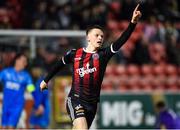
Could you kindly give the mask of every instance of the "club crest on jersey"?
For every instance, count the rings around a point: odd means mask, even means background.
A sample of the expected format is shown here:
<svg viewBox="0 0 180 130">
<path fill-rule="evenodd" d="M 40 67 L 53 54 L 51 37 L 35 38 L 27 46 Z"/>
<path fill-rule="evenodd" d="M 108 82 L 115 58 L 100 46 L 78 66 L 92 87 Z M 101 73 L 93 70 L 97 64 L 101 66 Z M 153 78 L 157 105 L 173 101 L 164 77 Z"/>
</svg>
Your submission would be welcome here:
<svg viewBox="0 0 180 130">
<path fill-rule="evenodd" d="M 96 53 L 92 55 L 92 58 L 95 59 L 99 59 L 99 54 Z"/>
<path fill-rule="evenodd" d="M 84 67 L 76 69 L 76 71 L 79 75 L 80 77 L 84 77 L 85 74 L 93 73 L 93 72 L 97 71 L 96 67 L 90 68 L 89 62 L 88 64 L 87 62 L 86 67 Z"/>
</svg>

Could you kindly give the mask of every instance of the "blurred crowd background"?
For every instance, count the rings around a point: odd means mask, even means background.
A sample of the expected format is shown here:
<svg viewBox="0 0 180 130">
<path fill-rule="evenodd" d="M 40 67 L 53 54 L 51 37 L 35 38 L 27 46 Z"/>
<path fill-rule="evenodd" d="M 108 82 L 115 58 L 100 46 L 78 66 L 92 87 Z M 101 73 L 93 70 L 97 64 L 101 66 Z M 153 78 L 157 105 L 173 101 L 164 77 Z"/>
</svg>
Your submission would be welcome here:
<svg viewBox="0 0 180 130">
<path fill-rule="evenodd" d="M 103 89 L 109 91 L 115 90 L 124 91 L 137 91 L 142 90 L 147 91 L 151 91 L 155 89 L 176 91 L 180 89 L 180 33 L 180 0 L 141 0 L 140 10 L 142 11 L 142 18 L 132 35 L 125 45 L 121 49 L 112 59 L 108 66 L 103 84 Z M 138 1 L 132 0 L 0 0 L 0 29 L 46 30 L 85 30 L 89 25 L 98 24 L 106 29 L 106 38 L 105 47 L 109 42 L 113 42 L 127 27 L 132 15 L 132 12 Z M 85 45 L 85 39 L 81 38 L 54 37 L 48 38 L 40 37 L 36 39 L 37 47 L 36 49 L 37 53 L 35 57 L 30 57 L 29 69 L 35 77 L 34 71 L 37 67 L 45 71 L 50 69 L 55 61 L 67 51 L 73 48 L 77 48 Z M 12 37 L 0 36 L 0 70 L 10 65 L 16 53 L 21 50 L 29 54 L 29 39 L 26 37 Z M 58 75 L 70 74 L 72 70 L 64 69 Z"/>
</svg>

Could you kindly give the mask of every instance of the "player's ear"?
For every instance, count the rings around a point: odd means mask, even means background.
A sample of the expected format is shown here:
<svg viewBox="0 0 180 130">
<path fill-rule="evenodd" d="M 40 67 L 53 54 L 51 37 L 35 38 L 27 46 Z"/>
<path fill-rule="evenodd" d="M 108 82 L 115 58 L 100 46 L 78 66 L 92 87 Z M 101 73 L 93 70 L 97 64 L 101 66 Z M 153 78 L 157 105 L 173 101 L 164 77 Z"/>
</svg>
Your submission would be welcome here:
<svg viewBox="0 0 180 130">
<path fill-rule="evenodd" d="M 90 41 L 89 34 L 88 36 L 87 34 L 86 39 L 89 43 Z"/>
</svg>

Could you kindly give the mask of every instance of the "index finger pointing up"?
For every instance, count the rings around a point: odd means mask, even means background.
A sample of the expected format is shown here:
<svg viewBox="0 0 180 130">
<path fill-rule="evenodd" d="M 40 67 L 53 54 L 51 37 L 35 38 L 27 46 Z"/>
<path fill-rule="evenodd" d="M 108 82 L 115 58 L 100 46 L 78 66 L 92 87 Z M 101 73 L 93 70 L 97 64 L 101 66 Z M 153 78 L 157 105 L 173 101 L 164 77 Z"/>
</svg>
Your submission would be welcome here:
<svg viewBox="0 0 180 130">
<path fill-rule="evenodd" d="M 140 4 L 137 4 L 136 9 L 135 7 L 135 11 L 137 11 Z"/>
</svg>

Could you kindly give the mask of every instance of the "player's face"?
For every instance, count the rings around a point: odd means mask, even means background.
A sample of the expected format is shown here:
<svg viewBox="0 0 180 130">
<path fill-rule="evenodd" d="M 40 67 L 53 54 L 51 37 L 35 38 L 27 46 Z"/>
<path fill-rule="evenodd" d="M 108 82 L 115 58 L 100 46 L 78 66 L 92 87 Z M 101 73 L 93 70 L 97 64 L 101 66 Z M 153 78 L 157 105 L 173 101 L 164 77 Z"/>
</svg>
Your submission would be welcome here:
<svg viewBox="0 0 180 130">
<path fill-rule="evenodd" d="M 104 39 L 104 34 L 102 30 L 98 29 L 94 28 L 96 29 L 92 29 L 88 34 L 87 37 L 88 43 L 90 43 L 93 47 L 97 49 L 98 48 L 99 48 L 103 45 Z"/>
<path fill-rule="evenodd" d="M 22 56 L 17 59 L 16 61 L 16 65 L 19 66 L 20 69 L 24 69 L 27 65 L 27 58 L 26 57 L 22 55 Z"/>
</svg>

